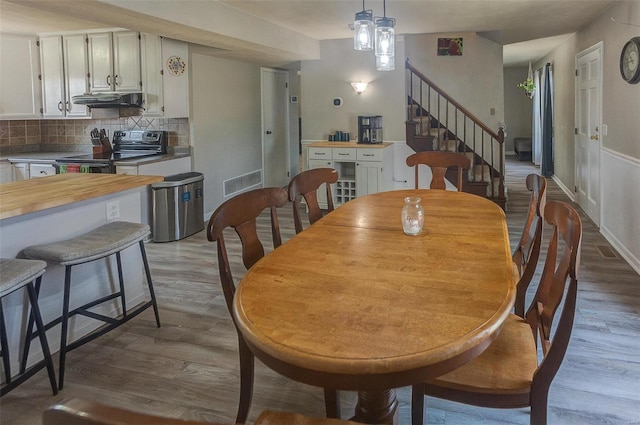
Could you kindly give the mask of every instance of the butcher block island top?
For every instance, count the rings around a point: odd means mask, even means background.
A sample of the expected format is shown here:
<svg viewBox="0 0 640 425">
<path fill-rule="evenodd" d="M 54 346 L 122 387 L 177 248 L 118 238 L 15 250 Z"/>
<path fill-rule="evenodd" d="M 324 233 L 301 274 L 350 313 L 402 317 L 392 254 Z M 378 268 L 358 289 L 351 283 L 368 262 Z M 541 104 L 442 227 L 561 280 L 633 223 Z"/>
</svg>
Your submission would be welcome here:
<svg viewBox="0 0 640 425">
<path fill-rule="evenodd" d="M 100 174 L 73 173 L 69 174 L 58 174 L 40 178 L 0 184 L 0 219 L 5 219 L 90 199 L 148 185 L 165 179 L 161 176 L 111 174 Z"/>
</svg>

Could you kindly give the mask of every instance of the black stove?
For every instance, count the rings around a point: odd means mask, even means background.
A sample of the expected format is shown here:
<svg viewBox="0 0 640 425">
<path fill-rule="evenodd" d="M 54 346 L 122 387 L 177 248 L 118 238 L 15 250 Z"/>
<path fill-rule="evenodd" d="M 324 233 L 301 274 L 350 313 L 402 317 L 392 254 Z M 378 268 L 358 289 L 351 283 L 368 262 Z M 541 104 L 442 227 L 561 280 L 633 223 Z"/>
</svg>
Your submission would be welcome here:
<svg viewBox="0 0 640 425">
<path fill-rule="evenodd" d="M 119 130 L 114 132 L 111 152 L 93 153 L 72 156 L 58 159 L 56 165 L 59 173 L 67 172 L 115 173 L 115 169 L 114 162 L 151 156 L 167 154 L 167 132 L 163 130 Z"/>
</svg>

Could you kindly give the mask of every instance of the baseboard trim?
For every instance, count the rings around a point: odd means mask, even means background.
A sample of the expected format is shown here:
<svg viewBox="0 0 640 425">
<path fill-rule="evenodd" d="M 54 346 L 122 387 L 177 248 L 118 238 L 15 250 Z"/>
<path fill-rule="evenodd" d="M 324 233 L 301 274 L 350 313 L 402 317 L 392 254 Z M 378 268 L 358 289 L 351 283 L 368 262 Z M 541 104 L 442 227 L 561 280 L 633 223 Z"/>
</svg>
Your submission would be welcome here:
<svg viewBox="0 0 640 425">
<path fill-rule="evenodd" d="M 618 252 L 636 272 L 640 275 L 640 259 L 636 258 L 610 231 L 604 226 L 601 225 L 600 232 L 605 238 Z"/>
<path fill-rule="evenodd" d="M 552 179 L 568 197 L 569 197 L 572 202 L 576 202 L 575 193 L 565 186 L 563 182 L 555 175 L 554 176 L 553 174 Z"/>
</svg>

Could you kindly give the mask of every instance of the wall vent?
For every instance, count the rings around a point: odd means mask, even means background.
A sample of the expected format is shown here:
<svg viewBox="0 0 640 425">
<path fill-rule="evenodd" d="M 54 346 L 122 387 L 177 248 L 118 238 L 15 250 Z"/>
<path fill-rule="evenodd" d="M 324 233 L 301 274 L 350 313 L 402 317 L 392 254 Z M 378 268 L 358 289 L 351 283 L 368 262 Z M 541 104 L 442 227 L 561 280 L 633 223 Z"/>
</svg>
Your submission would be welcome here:
<svg viewBox="0 0 640 425">
<path fill-rule="evenodd" d="M 259 169 L 252 172 L 229 179 L 223 181 L 223 196 L 226 197 L 232 196 L 248 189 L 262 184 L 262 170 Z"/>
</svg>

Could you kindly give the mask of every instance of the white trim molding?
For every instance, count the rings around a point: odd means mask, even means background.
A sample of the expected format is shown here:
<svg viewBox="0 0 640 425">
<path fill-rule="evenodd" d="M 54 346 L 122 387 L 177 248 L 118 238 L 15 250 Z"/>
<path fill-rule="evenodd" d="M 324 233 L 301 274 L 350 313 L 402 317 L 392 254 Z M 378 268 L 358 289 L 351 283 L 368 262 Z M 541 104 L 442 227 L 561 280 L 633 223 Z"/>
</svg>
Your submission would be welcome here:
<svg viewBox="0 0 640 425">
<path fill-rule="evenodd" d="M 601 150 L 601 159 L 603 182 L 602 202 L 603 208 L 601 220 L 600 232 L 612 245 L 639 275 L 640 273 L 640 216 L 640 196 L 638 196 L 640 184 L 640 160 L 604 147 Z"/>
<path fill-rule="evenodd" d="M 576 197 L 574 192 L 567 187 L 555 174 L 551 178 L 559 187 L 569 198 L 572 202 L 576 202 Z"/>
</svg>

